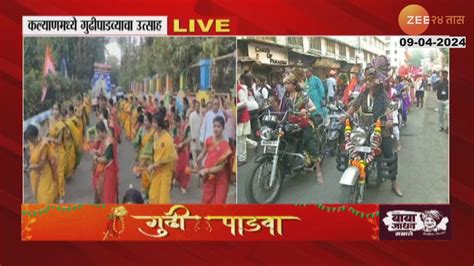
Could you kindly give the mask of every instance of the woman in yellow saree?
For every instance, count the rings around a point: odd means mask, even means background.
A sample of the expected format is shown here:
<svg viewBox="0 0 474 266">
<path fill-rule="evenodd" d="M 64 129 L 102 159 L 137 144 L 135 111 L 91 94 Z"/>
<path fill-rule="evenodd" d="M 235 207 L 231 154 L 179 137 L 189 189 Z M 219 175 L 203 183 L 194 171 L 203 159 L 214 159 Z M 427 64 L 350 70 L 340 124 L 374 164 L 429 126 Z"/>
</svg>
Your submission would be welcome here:
<svg viewBox="0 0 474 266">
<path fill-rule="evenodd" d="M 124 109 L 124 126 L 126 137 L 129 140 L 131 140 L 132 126 L 131 120 L 132 108 L 131 100 L 128 99 L 130 98 L 125 98 Z"/>
<path fill-rule="evenodd" d="M 48 141 L 40 138 L 38 128 L 30 124 L 25 131 L 25 141 L 27 141 L 29 145 L 30 157 L 30 163 L 29 167 L 30 171 L 30 181 L 35 204 L 49 204 L 56 203 L 57 199 L 56 180 L 57 182 L 55 164 L 55 158 L 53 152 L 49 146 Z"/>
<path fill-rule="evenodd" d="M 118 117 L 120 125 L 121 126 L 123 127 L 124 123 L 124 102 L 123 98 L 119 97 L 117 104 L 118 113 Z"/>
<path fill-rule="evenodd" d="M 83 137 L 83 132 L 82 121 L 80 118 L 81 116 L 79 108 L 75 108 L 72 104 L 69 109 L 70 114 L 71 114 L 69 118 L 66 120 L 66 124 L 70 130 L 75 149 L 75 157 L 74 170 L 78 166 L 80 162 L 82 157 Z"/>
<path fill-rule="evenodd" d="M 80 96 L 82 95 L 78 95 L 75 99 L 75 104 L 81 111 L 81 118 L 84 129 L 85 128 L 89 125 L 89 118 L 87 109 L 87 105 L 85 99 Z"/>
<path fill-rule="evenodd" d="M 153 163 L 147 168 L 152 174 L 152 178 L 149 191 L 149 204 L 168 204 L 172 201 L 170 195 L 172 179 L 178 157 L 173 138 L 167 131 L 168 126 L 162 115 L 156 115 L 153 119 L 153 126 L 156 132 L 155 133 L 153 141 Z"/>
<path fill-rule="evenodd" d="M 138 174 L 142 181 L 142 191 L 147 199 L 150 186 L 151 180 L 151 175 L 147 168 L 147 167 L 153 163 L 153 139 L 155 131 L 152 127 L 152 114 L 147 112 L 144 116 L 143 122 L 143 126 L 139 130 L 136 136 L 132 142 L 137 151 L 137 163 L 134 172 Z"/>
<path fill-rule="evenodd" d="M 92 111 L 92 102 L 90 96 L 86 93 L 84 93 L 83 100 L 84 98 L 84 102 L 86 109 L 87 114 L 91 113 Z"/>
<path fill-rule="evenodd" d="M 74 172 L 76 161 L 76 148 L 74 142 L 73 136 L 72 135 L 72 131 L 68 123 L 69 118 L 74 114 L 65 110 L 63 110 L 63 114 L 64 120 L 63 120 L 66 126 L 63 132 L 63 134 L 65 145 L 65 168 L 64 166 L 65 176 L 66 180 L 70 178 Z"/>
<path fill-rule="evenodd" d="M 134 105 L 133 106 L 131 118 L 131 134 L 130 139 L 133 140 L 140 126 L 142 126 L 137 123 L 138 121 L 138 116 L 142 113 L 141 111 L 142 109 L 139 105 L 138 107 Z"/>
<path fill-rule="evenodd" d="M 52 112 L 52 116 L 49 120 L 49 127 L 48 134 L 46 139 L 49 143 L 56 157 L 57 165 L 57 186 L 59 198 L 59 203 L 64 203 L 65 189 L 65 144 L 64 137 L 63 133 L 66 126 L 61 118 L 60 107 L 58 103 L 53 105 Z"/>
</svg>

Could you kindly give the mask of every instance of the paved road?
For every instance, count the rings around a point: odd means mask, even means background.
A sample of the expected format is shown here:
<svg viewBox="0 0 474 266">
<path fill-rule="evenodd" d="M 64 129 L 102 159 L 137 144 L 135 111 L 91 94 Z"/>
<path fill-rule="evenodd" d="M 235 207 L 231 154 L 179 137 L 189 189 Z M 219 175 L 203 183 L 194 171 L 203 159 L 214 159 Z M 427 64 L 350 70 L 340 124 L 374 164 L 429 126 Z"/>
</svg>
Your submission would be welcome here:
<svg viewBox="0 0 474 266">
<path fill-rule="evenodd" d="M 90 204 L 94 203 L 94 194 L 92 186 L 92 155 L 88 153 L 83 153 L 82 160 L 72 177 L 66 182 L 66 190 L 65 203 L 81 203 Z M 122 137 L 122 142 L 119 146 L 119 165 L 120 169 L 119 182 L 119 201 L 122 202 L 123 197 L 130 184 L 140 190 L 141 180 L 136 178 L 130 169 L 134 160 L 135 152 L 131 143 Z M 198 175 L 193 175 L 190 182 L 187 193 L 183 195 L 180 191 L 178 186 L 173 186 L 171 197 L 172 203 L 201 203 L 202 190 L 198 186 Z M 33 203 L 29 179 L 26 175 L 24 178 L 24 203 Z M 232 184 L 229 188 L 227 203 L 236 203 L 236 187 Z M 92 114 L 91 118 L 94 123 L 96 120 Z"/>
<path fill-rule="evenodd" d="M 402 149 L 399 153 L 398 181 L 404 194 L 404 198 L 400 198 L 391 191 L 390 181 L 384 182 L 378 190 L 367 190 L 366 203 L 449 203 L 448 135 L 438 131 L 438 114 L 435 110 L 436 104 L 436 95 L 432 92 L 427 92 L 424 109 L 412 108 L 408 118 L 408 126 L 401 129 L 401 137 Z M 326 181 L 320 185 L 316 184 L 316 173 L 311 173 L 285 180 L 278 203 L 338 203 L 339 189 L 338 181 L 341 173 L 337 171 L 334 157 L 327 157 L 323 164 L 323 173 Z M 250 176 L 255 164 L 251 162 L 255 155 L 251 153 L 247 164 L 238 168 L 238 203 L 247 203 L 244 192 L 246 178 Z"/>
</svg>

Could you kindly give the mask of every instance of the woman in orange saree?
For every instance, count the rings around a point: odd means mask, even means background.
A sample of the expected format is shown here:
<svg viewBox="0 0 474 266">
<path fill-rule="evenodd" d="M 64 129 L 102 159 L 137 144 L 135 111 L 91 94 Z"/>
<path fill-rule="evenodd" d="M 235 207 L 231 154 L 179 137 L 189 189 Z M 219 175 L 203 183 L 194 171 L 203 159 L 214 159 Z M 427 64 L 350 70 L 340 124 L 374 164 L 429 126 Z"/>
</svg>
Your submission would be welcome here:
<svg viewBox="0 0 474 266">
<path fill-rule="evenodd" d="M 205 142 L 204 149 L 198 157 L 197 161 L 201 161 L 207 154 L 207 157 L 202 167 L 199 171 L 199 175 L 204 178 L 203 185 L 203 189 L 202 204 L 225 204 L 227 196 L 232 168 L 232 164 L 231 159 L 232 151 L 228 142 L 224 139 L 223 132 L 225 124 L 224 118 L 217 116 L 213 121 L 214 136 L 208 137 Z M 198 164 L 194 162 L 194 168 L 198 170 Z"/>
<path fill-rule="evenodd" d="M 182 194 L 186 194 L 188 185 L 190 180 L 190 174 L 187 170 L 190 156 L 190 143 L 191 139 L 190 134 L 190 128 L 187 122 L 182 120 L 179 115 L 175 115 L 174 122 L 175 120 L 175 126 L 173 130 L 173 134 L 174 140 L 178 154 L 178 159 L 176 167 L 175 177 L 179 184 Z"/>
<path fill-rule="evenodd" d="M 29 166 L 30 172 L 30 182 L 35 204 L 51 204 L 57 202 L 57 190 L 56 185 L 57 181 L 56 172 L 56 168 L 54 152 L 49 145 L 48 141 L 39 137 L 39 132 L 38 128 L 30 124 L 25 131 L 25 141 L 28 141 L 30 156 L 30 162 Z"/>
<path fill-rule="evenodd" d="M 96 145 L 97 149 L 93 149 L 92 151 L 94 155 L 93 166 L 93 178 L 92 182 L 95 190 L 95 203 L 113 204 L 118 202 L 118 179 L 117 160 L 118 158 L 116 150 L 114 147 L 114 141 L 103 120 L 96 124 L 96 132 L 98 137 L 98 141 Z"/>
<path fill-rule="evenodd" d="M 57 166 L 57 187 L 59 198 L 59 203 L 64 203 L 65 189 L 65 147 L 64 130 L 66 126 L 61 117 L 60 108 L 59 104 L 57 103 L 53 105 L 52 112 L 52 116 L 49 120 L 49 127 L 48 134 L 46 139 L 49 143 L 53 151 L 56 156 Z"/>
</svg>

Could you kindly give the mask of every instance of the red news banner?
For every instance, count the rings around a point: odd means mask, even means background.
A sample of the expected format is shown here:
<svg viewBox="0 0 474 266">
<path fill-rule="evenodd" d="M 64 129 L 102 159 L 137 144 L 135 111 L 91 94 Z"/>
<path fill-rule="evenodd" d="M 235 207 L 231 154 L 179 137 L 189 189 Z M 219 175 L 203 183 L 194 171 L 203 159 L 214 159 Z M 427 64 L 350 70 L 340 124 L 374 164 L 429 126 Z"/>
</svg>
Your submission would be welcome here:
<svg viewBox="0 0 474 266">
<path fill-rule="evenodd" d="M 379 205 L 374 205 L 273 205 L 215 205 L 211 206 L 199 205 L 93 205 L 74 204 L 53 205 L 35 205 L 23 204 L 22 208 L 21 225 L 21 236 L 22 240 L 163 240 L 304 240 L 379 240 Z"/>
</svg>

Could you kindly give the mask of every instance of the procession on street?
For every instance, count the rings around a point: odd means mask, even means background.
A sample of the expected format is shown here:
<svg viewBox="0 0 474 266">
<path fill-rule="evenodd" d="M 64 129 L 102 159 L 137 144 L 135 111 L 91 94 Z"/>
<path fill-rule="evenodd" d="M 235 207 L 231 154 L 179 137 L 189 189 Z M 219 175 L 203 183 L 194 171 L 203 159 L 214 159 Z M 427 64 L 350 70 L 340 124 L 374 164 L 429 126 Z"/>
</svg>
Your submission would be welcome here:
<svg viewBox="0 0 474 266">
<path fill-rule="evenodd" d="M 109 54 L 104 63 L 90 62 L 88 73 L 93 73 L 90 83 L 82 84 L 67 76 L 67 69 L 74 68 L 63 63 L 59 72 L 55 68 L 55 56 L 62 56 L 60 42 L 67 38 L 29 39 L 30 43 L 45 45 L 43 76 L 37 77 L 44 82 L 43 95 L 39 101 L 45 111 L 38 113 L 30 99 L 25 99 L 25 106 L 34 115 L 24 123 L 25 163 L 24 202 L 37 204 L 69 203 L 112 204 L 119 203 L 142 204 L 198 203 L 205 204 L 236 203 L 235 182 L 236 169 L 235 160 L 235 108 L 233 90 L 235 60 L 232 56 L 235 46 L 235 38 L 179 38 L 167 41 L 181 44 L 197 54 L 189 54 L 180 69 L 169 69 L 168 65 L 179 60 L 170 58 L 167 49 L 171 43 L 163 44 L 163 38 L 123 38 L 106 40 L 110 43 L 99 48 Z M 219 53 L 205 60 L 209 55 L 203 50 L 204 42 L 214 45 Z M 144 61 L 143 57 L 136 57 L 137 52 L 159 59 L 167 56 L 169 61 Z M 154 71 L 159 72 L 149 78 L 127 76 L 133 72 L 141 76 L 148 75 Z M 193 63 L 204 60 L 213 63 L 193 68 Z M 202 70 L 212 78 L 201 81 Z M 147 73 L 140 72 L 142 66 L 151 68 Z M 151 46 L 164 50 L 149 52 Z M 80 42 L 93 42 L 94 38 Z M 120 65 L 116 62 L 121 54 Z"/>
<path fill-rule="evenodd" d="M 359 48 L 366 61 L 358 64 L 350 56 L 356 57 L 354 49 L 350 44 L 328 38 L 312 37 L 286 37 L 287 51 L 283 47 L 282 37 L 243 37 L 237 41 L 241 54 L 238 60 L 240 73 L 237 86 L 238 125 L 237 130 L 238 186 L 238 202 L 263 204 L 274 203 L 345 203 L 448 202 L 448 179 L 447 142 L 449 105 L 448 96 L 448 65 L 433 67 L 437 58 L 433 55 L 420 55 L 420 51 L 398 51 L 403 58 L 396 63 L 388 48 L 379 54 L 370 52 L 369 45 Z M 311 54 L 313 49 L 326 50 L 329 58 L 334 53 L 340 54 L 337 61 Z M 422 191 L 424 185 L 433 185 L 440 189 L 434 193 L 414 192 L 412 187 L 419 187 Z M 429 170 L 420 169 L 420 164 L 429 164 L 442 179 L 433 178 Z M 367 37 L 374 43 L 393 42 L 389 37 Z M 305 43 L 311 44 L 305 58 L 301 58 L 301 49 L 306 50 Z M 420 61 L 425 61 L 431 56 L 431 65 L 419 65 Z M 441 143 L 432 151 L 426 150 L 434 143 Z M 279 65 L 266 58 L 281 58 Z M 340 57 L 348 54 L 346 62 L 341 62 Z M 307 43 L 302 38 L 310 38 Z"/>
</svg>

